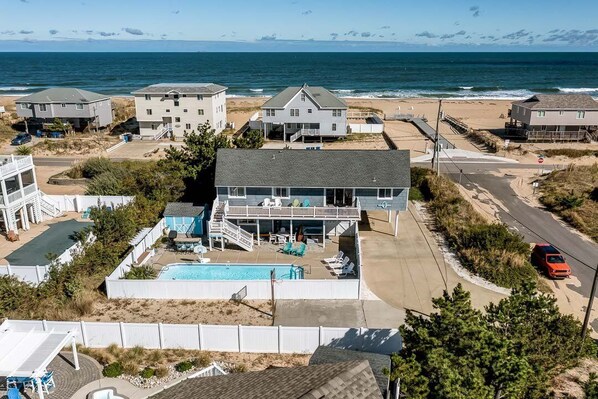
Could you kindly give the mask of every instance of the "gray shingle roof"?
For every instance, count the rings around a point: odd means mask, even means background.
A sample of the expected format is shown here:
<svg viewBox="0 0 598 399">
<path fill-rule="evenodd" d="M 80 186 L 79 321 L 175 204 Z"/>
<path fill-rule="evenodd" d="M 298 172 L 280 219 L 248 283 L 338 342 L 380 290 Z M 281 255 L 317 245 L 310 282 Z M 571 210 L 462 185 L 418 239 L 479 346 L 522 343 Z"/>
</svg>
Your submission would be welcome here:
<svg viewBox="0 0 598 399">
<path fill-rule="evenodd" d="M 309 97 L 314 101 L 319 108 L 326 109 L 346 109 L 347 106 L 344 100 L 340 99 L 323 87 L 313 87 L 305 85 L 300 87 L 288 87 L 273 97 L 263 104 L 262 108 L 268 108 L 283 109 L 285 106 L 299 91 L 304 90 Z"/>
<path fill-rule="evenodd" d="M 314 365 L 335 363 L 356 360 L 367 360 L 378 384 L 380 390 L 384 397 L 388 388 L 389 378 L 383 371 L 385 368 L 390 370 L 391 366 L 391 360 L 390 356 L 381 354 L 328 347 L 329 346 L 319 346 L 309 360 L 309 365 Z"/>
<path fill-rule="evenodd" d="M 201 94 L 210 95 L 218 93 L 227 89 L 227 87 L 211 83 L 161 83 L 152 85 L 146 87 L 132 92 L 132 94 L 166 94 L 174 91 L 183 94 Z"/>
<path fill-rule="evenodd" d="M 257 150 L 245 149 L 220 149 L 217 154 L 215 186 L 281 187 L 330 188 L 338 187 L 373 188 L 383 187 L 398 188 L 410 187 L 410 159 L 408 150 L 279 150 L 261 149 Z"/>
<path fill-rule="evenodd" d="M 598 102 L 593 99 L 591 95 L 585 94 L 537 94 L 527 99 L 514 102 L 514 104 L 530 109 L 563 110 L 598 110 Z"/>
<path fill-rule="evenodd" d="M 223 399 L 338 399 L 378 399 L 382 397 L 367 361 L 363 360 L 338 363 L 290 368 L 276 368 L 255 372 L 238 373 L 221 376 L 209 377 L 202 377 L 186 380 L 153 396 L 154 399 L 210 399 L 214 398 Z"/>
<path fill-rule="evenodd" d="M 17 103 L 89 103 L 109 99 L 109 96 L 75 88 L 50 88 L 21 98 L 15 101 Z"/>
<path fill-rule="evenodd" d="M 196 206 L 192 203 L 172 202 L 168 202 L 164 211 L 164 216 L 189 217 L 195 217 L 201 215 L 204 211 L 204 206 Z"/>
</svg>

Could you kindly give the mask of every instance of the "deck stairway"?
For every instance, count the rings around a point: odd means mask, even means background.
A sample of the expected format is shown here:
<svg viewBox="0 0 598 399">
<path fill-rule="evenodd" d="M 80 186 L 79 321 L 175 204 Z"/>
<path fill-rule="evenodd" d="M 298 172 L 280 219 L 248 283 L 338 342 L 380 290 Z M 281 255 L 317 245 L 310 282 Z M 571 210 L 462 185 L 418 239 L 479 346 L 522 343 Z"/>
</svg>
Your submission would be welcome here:
<svg viewBox="0 0 598 399">
<path fill-rule="evenodd" d="M 300 138 L 305 137 L 310 137 L 319 136 L 320 134 L 320 129 L 301 129 L 295 133 L 291 136 L 290 137 L 289 142 L 294 142 Z"/>
<path fill-rule="evenodd" d="M 253 235 L 240 227 L 230 222 L 224 218 L 224 210 L 225 204 L 220 204 L 217 199 L 215 201 L 212 210 L 211 218 L 209 224 L 209 232 L 212 237 L 220 237 L 229 241 L 248 251 L 253 251 Z"/>
<path fill-rule="evenodd" d="M 168 133 L 172 132 L 172 128 L 171 124 L 166 124 L 159 132 L 154 135 L 153 139 L 156 140 L 158 140 L 162 138 Z"/>
<path fill-rule="evenodd" d="M 63 213 L 56 203 L 45 195 L 43 192 L 39 191 L 39 195 L 38 195 L 40 206 L 39 208 L 46 217 L 53 218 L 59 217 L 63 215 Z"/>
</svg>

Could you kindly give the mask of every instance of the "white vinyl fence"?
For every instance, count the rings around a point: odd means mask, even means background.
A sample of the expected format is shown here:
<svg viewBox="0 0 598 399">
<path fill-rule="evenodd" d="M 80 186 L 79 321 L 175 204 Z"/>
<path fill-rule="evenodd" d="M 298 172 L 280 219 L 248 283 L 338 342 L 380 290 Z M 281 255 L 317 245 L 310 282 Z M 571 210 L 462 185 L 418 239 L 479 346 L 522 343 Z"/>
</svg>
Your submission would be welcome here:
<svg viewBox="0 0 598 399">
<path fill-rule="evenodd" d="M 223 325 L 139 323 L 27 320 L 7 320 L 0 326 L 0 330 L 25 331 L 77 331 L 77 342 L 89 348 L 105 348 L 112 344 L 127 348 L 138 346 L 149 349 L 181 349 L 232 352 L 270 353 L 312 353 L 321 345 L 386 354 L 396 353 L 401 350 L 402 342 L 398 329 L 339 328 L 335 327 L 300 327 Z"/>
<path fill-rule="evenodd" d="M 135 198 L 132 196 L 99 196 L 77 195 L 52 195 L 44 194 L 44 197 L 49 199 L 63 212 L 84 212 L 88 207 L 108 206 L 114 208 L 130 203 Z"/>
<path fill-rule="evenodd" d="M 378 134 L 383 133 L 384 129 L 384 124 L 355 124 L 349 123 L 350 132 L 353 134 Z"/>
</svg>

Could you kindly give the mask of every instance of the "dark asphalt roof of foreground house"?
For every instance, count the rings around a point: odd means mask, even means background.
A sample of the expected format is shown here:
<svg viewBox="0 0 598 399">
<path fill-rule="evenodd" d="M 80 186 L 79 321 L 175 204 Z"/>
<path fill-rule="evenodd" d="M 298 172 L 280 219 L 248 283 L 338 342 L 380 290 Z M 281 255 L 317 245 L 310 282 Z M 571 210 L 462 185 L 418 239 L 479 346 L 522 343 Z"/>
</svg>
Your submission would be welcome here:
<svg viewBox="0 0 598 399">
<path fill-rule="evenodd" d="M 356 360 L 367 360 L 378 384 L 380 390 L 384 396 L 388 390 L 389 378 L 383 371 L 385 369 L 391 370 L 391 360 L 390 356 L 376 353 L 334 348 L 326 346 L 319 346 L 309 360 L 309 365 L 314 365 L 335 363 Z"/>
<path fill-rule="evenodd" d="M 69 88 L 64 87 L 60 88 L 51 88 L 20 98 L 14 102 L 18 103 L 89 103 L 109 99 L 109 96 L 75 88 Z"/>
<path fill-rule="evenodd" d="M 324 109 L 346 109 L 347 107 L 346 103 L 341 99 L 337 97 L 324 87 L 315 86 L 315 87 L 305 85 L 300 87 L 288 87 L 273 97 L 263 104 L 262 108 L 267 108 L 282 109 L 303 89 L 308 96 L 314 101 L 319 108 Z"/>
<path fill-rule="evenodd" d="M 185 217 L 195 217 L 201 215 L 204 211 L 204 206 L 197 206 L 192 203 L 174 202 L 168 202 L 164 211 L 164 216 Z"/>
<path fill-rule="evenodd" d="M 229 374 L 221 376 L 207 377 L 200 377 L 186 380 L 153 396 L 154 399 L 251 399 L 318 399 L 322 398 L 331 399 L 378 399 L 383 398 L 367 360 L 288 368 L 274 368 L 261 371 Z"/>
<path fill-rule="evenodd" d="M 324 187 L 389 188 L 410 187 L 410 159 L 408 150 L 280 150 L 220 149 L 217 154 L 215 184 L 218 188 L 224 186 L 317 188 Z"/>
<path fill-rule="evenodd" d="M 527 99 L 514 102 L 514 104 L 530 109 L 563 110 L 598 110 L 598 102 L 593 99 L 591 95 L 585 94 L 537 94 Z"/>
</svg>

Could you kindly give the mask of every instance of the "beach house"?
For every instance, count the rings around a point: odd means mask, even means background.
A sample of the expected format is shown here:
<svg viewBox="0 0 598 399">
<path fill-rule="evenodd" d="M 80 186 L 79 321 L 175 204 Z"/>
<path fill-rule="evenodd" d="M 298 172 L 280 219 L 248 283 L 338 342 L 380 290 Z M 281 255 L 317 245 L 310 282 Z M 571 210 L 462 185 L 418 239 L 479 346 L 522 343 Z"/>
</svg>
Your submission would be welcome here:
<svg viewBox="0 0 598 399">
<path fill-rule="evenodd" d="M 521 138 L 531 141 L 578 141 L 597 138 L 598 122 L 598 103 L 588 94 L 537 94 L 527 99 L 513 102 L 509 115 L 510 120 L 505 125 L 507 137 Z"/>
<path fill-rule="evenodd" d="M 325 237 L 355 234 L 356 224 L 362 219 L 362 211 L 373 210 L 387 210 L 390 222 L 392 212 L 395 212 L 395 227 L 399 211 L 406 211 L 410 184 L 410 171 L 409 150 L 370 151 L 366 150 L 335 150 L 325 151 L 303 150 L 278 150 L 220 149 L 217 154 L 215 181 L 217 196 L 214 202 L 208 227 L 210 246 L 213 240 L 229 241 L 247 250 L 253 250 L 254 240 L 259 246 L 260 240 L 270 240 L 272 235 L 285 235 L 290 242 L 309 239 L 326 246 Z"/>
<path fill-rule="evenodd" d="M 109 96 L 75 88 L 60 87 L 48 89 L 20 98 L 16 101 L 17 115 L 27 119 L 34 119 L 43 123 L 52 123 L 57 117 L 64 123 L 69 123 L 75 130 L 83 130 L 89 127 L 94 129 L 109 126 L 113 120 L 113 114 L 111 100 Z"/>
<path fill-rule="evenodd" d="M 293 142 L 299 139 L 305 140 L 307 138 L 321 140 L 325 138 L 337 138 L 347 136 L 347 106 L 345 102 L 323 87 L 312 87 L 305 84 L 299 87 L 288 87 L 267 101 L 262 107 L 262 127 L 265 138 L 278 139 Z"/>
<path fill-rule="evenodd" d="M 198 126 L 209 122 L 212 128 L 219 134 L 226 126 L 226 93 L 227 87 L 211 83 L 159 83 L 131 92 L 135 97 L 136 116 L 139 123 L 140 134 L 141 138 L 158 139 L 164 137 L 172 137 L 176 139 L 182 139 L 185 132 L 197 131 Z"/>
</svg>

